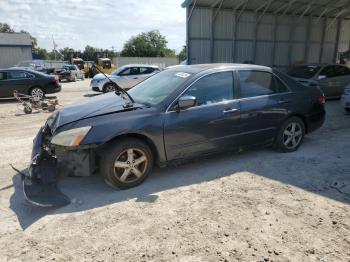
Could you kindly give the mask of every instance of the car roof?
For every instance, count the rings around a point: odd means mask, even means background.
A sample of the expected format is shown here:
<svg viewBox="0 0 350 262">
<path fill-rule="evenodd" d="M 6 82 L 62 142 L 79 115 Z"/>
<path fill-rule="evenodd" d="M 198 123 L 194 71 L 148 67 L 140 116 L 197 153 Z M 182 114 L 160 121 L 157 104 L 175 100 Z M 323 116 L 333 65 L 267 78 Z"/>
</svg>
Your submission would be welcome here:
<svg viewBox="0 0 350 262">
<path fill-rule="evenodd" d="M 123 65 L 123 67 L 145 67 L 156 68 L 158 69 L 159 67 L 155 65 L 141 64 L 126 64 L 128 65 Z"/>
<path fill-rule="evenodd" d="M 168 66 L 167 70 L 176 71 L 184 71 L 186 72 L 195 74 L 201 72 L 209 70 L 218 69 L 237 69 L 235 70 L 242 69 L 250 69 L 268 71 L 272 72 L 271 71 L 273 70 L 269 67 L 258 65 L 249 64 L 223 63 L 213 63 L 211 64 L 206 64 L 186 65 L 180 65 L 169 67 Z"/>
<path fill-rule="evenodd" d="M 26 67 L 10 67 L 12 68 L 4 69 L 0 69 L 0 71 L 25 71 L 33 73 L 37 73 L 37 71 L 31 69 Z"/>
</svg>

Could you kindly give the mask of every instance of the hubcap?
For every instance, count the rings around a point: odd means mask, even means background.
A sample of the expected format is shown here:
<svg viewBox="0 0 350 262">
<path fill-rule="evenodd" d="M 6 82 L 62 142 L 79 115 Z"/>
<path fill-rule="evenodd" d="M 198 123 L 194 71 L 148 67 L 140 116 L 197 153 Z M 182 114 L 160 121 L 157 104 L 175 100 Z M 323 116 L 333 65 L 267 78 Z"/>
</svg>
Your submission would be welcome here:
<svg viewBox="0 0 350 262">
<path fill-rule="evenodd" d="M 289 149 L 293 149 L 297 147 L 300 143 L 302 138 L 303 133 L 302 128 L 299 123 L 295 122 L 291 122 L 285 129 L 283 135 L 283 142 L 285 146 Z"/>
<path fill-rule="evenodd" d="M 44 94 L 42 90 L 38 88 L 34 88 L 31 93 L 32 96 L 37 99 L 41 100 L 43 98 Z"/>
<path fill-rule="evenodd" d="M 113 85 L 109 85 L 106 87 L 106 91 L 108 92 L 112 92 L 115 91 L 115 87 Z"/>
<path fill-rule="evenodd" d="M 130 149 L 124 150 L 117 158 L 114 164 L 114 174 L 115 178 L 124 183 L 131 183 L 136 181 L 142 177 L 145 173 L 147 169 L 148 164 L 148 160 L 145 153 L 141 149 L 131 148 Z"/>
</svg>

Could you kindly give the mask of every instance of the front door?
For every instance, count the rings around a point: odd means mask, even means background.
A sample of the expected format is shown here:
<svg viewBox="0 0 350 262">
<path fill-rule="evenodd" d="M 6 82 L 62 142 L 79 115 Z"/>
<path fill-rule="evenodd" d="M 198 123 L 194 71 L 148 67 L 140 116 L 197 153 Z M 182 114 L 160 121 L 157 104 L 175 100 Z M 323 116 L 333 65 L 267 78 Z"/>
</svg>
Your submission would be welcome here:
<svg viewBox="0 0 350 262">
<path fill-rule="evenodd" d="M 235 97 L 233 75 L 233 71 L 227 71 L 212 74 L 202 77 L 188 88 L 181 96 L 194 96 L 198 102 L 195 106 L 183 111 L 177 112 L 174 108 L 170 108 L 165 114 L 164 129 L 164 139 L 167 159 L 170 160 L 199 155 L 223 150 L 228 147 L 233 148 L 237 144 L 236 136 L 239 132 L 240 113 L 239 112 L 239 102 L 233 98 Z"/>
<path fill-rule="evenodd" d="M 5 98 L 13 96 L 13 93 L 11 93 L 12 88 L 11 87 L 8 80 L 8 72 L 4 71 L 1 71 L 0 74 L 0 98 Z"/>
</svg>

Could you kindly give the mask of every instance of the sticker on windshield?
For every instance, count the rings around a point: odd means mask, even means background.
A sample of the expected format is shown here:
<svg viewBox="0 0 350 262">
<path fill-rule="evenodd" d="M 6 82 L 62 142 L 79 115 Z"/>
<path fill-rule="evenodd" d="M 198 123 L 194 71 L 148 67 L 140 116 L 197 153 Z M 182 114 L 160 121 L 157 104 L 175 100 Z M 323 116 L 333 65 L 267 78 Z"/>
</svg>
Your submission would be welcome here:
<svg viewBox="0 0 350 262">
<path fill-rule="evenodd" d="M 184 72 L 180 72 L 176 74 L 176 76 L 184 78 L 186 78 L 190 76 L 190 74 Z"/>
</svg>

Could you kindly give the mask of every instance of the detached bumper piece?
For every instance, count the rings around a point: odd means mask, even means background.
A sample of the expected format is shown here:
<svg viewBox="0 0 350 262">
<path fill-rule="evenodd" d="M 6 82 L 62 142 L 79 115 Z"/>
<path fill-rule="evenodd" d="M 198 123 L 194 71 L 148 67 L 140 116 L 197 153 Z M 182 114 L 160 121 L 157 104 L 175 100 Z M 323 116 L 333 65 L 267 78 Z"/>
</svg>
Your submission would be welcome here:
<svg viewBox="0 0 350 262">
<path fill-rule="evenodd" d="M 22 174 L 22 180 L 23 190 L 25 197 L 30 203 L 43 207 L 58 207 L 68 205 L 70 202 L 69 198 L 60 191 L 57 186 L 58 174 L 58 170 L 57 159 L 47 154 L 40 155 L 36 155 L 33 159 L 31 164 L 29 168 L 29 175 Z"/>
</svg>

